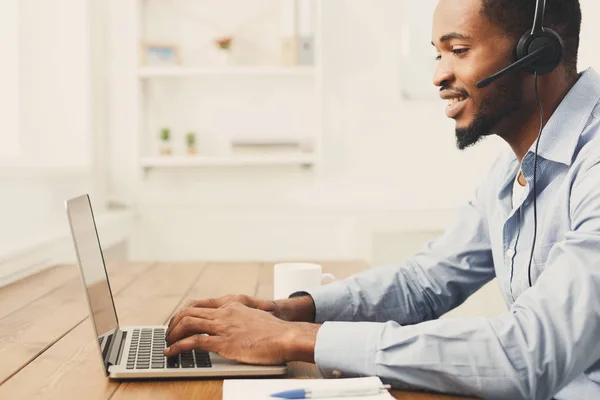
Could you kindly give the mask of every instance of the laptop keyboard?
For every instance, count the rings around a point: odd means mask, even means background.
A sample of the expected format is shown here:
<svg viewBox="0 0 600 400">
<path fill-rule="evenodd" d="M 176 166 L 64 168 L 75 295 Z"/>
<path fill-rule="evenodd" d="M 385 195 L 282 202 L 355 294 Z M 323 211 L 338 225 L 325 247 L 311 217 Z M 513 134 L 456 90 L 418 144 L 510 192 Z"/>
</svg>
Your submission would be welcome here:
<svg viewBox="0 0 600 400">
<path fill-rule="evenodd" d="M 163 355 L 165 347 L 165 328 L 145 328 L 143 329 L 134 329 L 126 367 L 128 369 L 161 369 L 166 368 L 210 368 L 212 365 L 208 351 L 196 350 L 184 352 L 176 356 L 168 358 Z"/>
</svg>

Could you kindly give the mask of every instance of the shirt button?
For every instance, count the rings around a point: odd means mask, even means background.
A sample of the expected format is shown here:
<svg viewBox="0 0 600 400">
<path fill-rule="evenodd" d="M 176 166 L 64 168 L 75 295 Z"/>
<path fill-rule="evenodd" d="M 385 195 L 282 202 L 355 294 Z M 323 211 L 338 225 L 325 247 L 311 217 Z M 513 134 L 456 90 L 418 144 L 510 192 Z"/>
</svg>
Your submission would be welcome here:
<svg viewBox="0 0 600 400">
<path fill-rule="evenodd" d="M 338 378 L 342 376 L 342 373 L 338 370 L 333 370 L 332 373 L 332 375 L 334 378 Z"/>
<path fill-rule="evenodd" d="M 514 249 L 511 248 L 506 251 L 506 256 L 510 258 L 512 258 L 515 254 L 515 253 Z"/>
</svg>

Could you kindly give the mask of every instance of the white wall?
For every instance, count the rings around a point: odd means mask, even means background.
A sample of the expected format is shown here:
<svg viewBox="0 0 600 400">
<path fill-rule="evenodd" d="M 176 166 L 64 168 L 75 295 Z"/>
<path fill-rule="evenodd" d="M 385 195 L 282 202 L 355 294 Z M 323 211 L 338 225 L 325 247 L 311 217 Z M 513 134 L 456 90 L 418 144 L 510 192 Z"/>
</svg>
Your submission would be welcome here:
<svg viewBox="0 0 600 400">
<path fill-rule="evenodd" d="M 64 253 L 73 255 L 68 260 L 75 261 L 72 244 L 36 254 L 34 248 L 50 243 L 69 229 L 64 208 L 64 200 L 82 193 L 91 193 L 99 209 L 104 203 L 102 185 L 96 183 L 104 178 L 99 168 L 98 157 L 91 149 L 97 139 L 91 132 L 102 120 L 102 75 L 96 68 L 98 60 L 90 55 L 90 43 L 99 37 L 90 35 L 92 28 L 103 23 L 100 13 L 95 12 L 92 26 L 90 17 L 92 10 L 97 11 L 97 1 L 63 0 L 48 1 L 18 0 L 18 19 L 10 19 L 18 28 L 18 41 L 13 40 L 9 42 L 17 51 L 18 75 L 1 74 L 16 87 L 17 97 L 3 91 L 3 100 L 19 100 L 19 129 L 9 133 L 20 140 L 20 156 L 12 159 L 0 159 L 0 283 L 49 266 L 56 257 L 65 258 Z M 10 60 L 1 59 L 3 66 L 10 65 Z M 93 43 L 97 55 L 102 48 Z M 10 111 L 2 104 L 2 112 Z M 95 90 L 92 97 L 92 83 Z"/>
<path fill-rule="evenodd" d="M 581 71 L 591 66 L 600 72 L 600 54 L 598 51 L 597 38 L 600 37 L 600 25 L 595 21 L 595 17 L 600 13 L 600 3 L 593 0 L 580 0 L 583 18 L 579 52 L 579 61 L 578 66 Z"/>
<path fill-rule="evenodd" d="M 137 256 L 144 258 L 173 259 L 205 258 L 226 259 L 254 258 L 359 257 L 371 255 L 371 234 L 397 230 L 440 230 L 447 222 L 454 209 L 468 199 L 498 152 L 507 146 L 499 140 L 491 137 L 475 148 L 462 152 L 455 149 L 453 122 L 446 119 L 441 101 L 406 102 L 400 98 L 401 2 L 394 0 L 324 0 L 324 44 L 325 129 L 323 162 L 315 171 L 287 168 L 208 169 L 154 172 L 143 178 L 137 163 L 139 141 L 132 131 L 136 91 L 135 80 L 136 58 L 130 48 L 135 45 L 134 6 L 113 0 L 111 4 L 111 69 L 112 80 L 109 193 L 115 198 L 136 203 L 141 217 L 137 233 Z M 592 39 L 600 37 L 597 26 L 585 23 L 582 44 L 582 65 L 599 62 Z M 587 0 L 583 2 L 586 21 L 600 11 L 597 1 Z"/>
<path fill-rule="evenodd" d="M 0 159 L 0 215 L 2 221 L 20 215 L 43 215 L 53 210 L 62 210 L 59 198 L 72 190 L 65 191 L 65 187 L 84 187 L 81 177 L 92 169 L 92 151 L 90 87 L 91 77 L 89 22 L 89 2 L 76 0 L 46 1 L 20 0 L 13 21 L 18 29 L 18 35 L 9 40 L 14 51 L 6 56 L 17 59 L 18 71 L 4 71 L 2 78 L 7 78 L 14 87 L 16 94 L 4 93 L 5 97 L 18 104 L 18 108 L 1 108 L 4 112 L 18 118 L 17 131 L 9 133 L 13 137 L 17 137 L 20 145 L 19 157 L 11 159 Z"/>
<path fill-rule="evenodd" d="M 91 190 L 89 173 L 92 165 L 90 87 L 89 5 L 87 1 L 71 0 L 52 1 L 22 0 L 18 2 L 18 41 L 12 43 L 17 50 L 19 70 L 16 76 L 9 76 L 11 83 L 16 83 L 20 105 L 18 138 L 20 143 L 20 156 L 16 159 L 0 160 L 0 231 L 10 231 L 9 227 L 18 230 L 20 226 L 35 229 L 35 218 L 54 212 L 63 212 L 62 201 L 68 195 L 81 190 Z"/>
<path fill-rule="evenodd" d="M 18 43 L 19 33 L 19 13 L 18 0 L 5 0 L 0 5 L 0 37 L 4 39 L 0 43 L 0 88 L 3 88 L 3 95 L 0 101 L 0 125 L 3 129 L 0 130 L 0 160 L 7 158 L 12 158 L 18 156 L 19 148 L 18 134 L 19 128 L 19 55 Z"/>
</svg>

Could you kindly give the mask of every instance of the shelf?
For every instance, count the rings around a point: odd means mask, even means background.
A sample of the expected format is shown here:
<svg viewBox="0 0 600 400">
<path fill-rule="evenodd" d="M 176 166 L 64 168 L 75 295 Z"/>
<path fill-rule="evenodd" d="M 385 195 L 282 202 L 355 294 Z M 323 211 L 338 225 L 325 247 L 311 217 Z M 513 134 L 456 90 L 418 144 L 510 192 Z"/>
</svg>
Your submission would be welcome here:
<svg viewBox="0 0 600 400">
<path fill-rule="evenodd" d="M 313 154 L 300 154 L 296 155 L 291 155 L 241 156 L 168 156 L 143 158 L 140 163 L 145 169 L 154 168 L 173 168 L 211 166 L 283 166 L 287 165 L 310 166 L 316 164 L 316 156 Z"/>
<path fill-rule="evenodd" d="M 311 66 L 283 67 L 253 66 L 225 66 L 223 67 L 202 67 L 198 68 L 178 67 L 142 67 L 139 71 L 139 77 L 143 79 L 154 78 L 176 78 L 191 77 L 214 76 L 314 76 L 316 69 Z"/>
<path fill-rule="evenodd" d="M 285 65 L 276 48 L 272 54 L 262 54 L 262 49 L 270 49 L 273 42 L 272 31 L 262 29 L 265 23 L 281 24 L 281 17 L 269 6 L 258 12 L 253 5 L 237 11 L 246 12 L 254 21 L 235 20 L 236 25 L 240 23 L 253 28 L 236 31 L 236 40 L 252 44 L 238 57 L 220 58 L 216 52 L 200 54 L 198 44 L 213 40 L 214 32 L 200 32 L 202 37 L 173 44 L 178 45 L 180 54 L 194 55 L 195 61 L 183 57 L 179 63 L 140 62 L 132 65 L 133 70 L 127 72 L 131 85 L 131 92 L 138 96 L 126 96 L 135 106 L 136 114 L 127 128 L 137 133 L 137 164 L 140 181 L 153 172 L 181 173 L 194 172 L 221 173 L 228 167 L 232 173 L 243 173 L 245 169 L 270 170 L 283 170 L 304 173 L 321 162 L 324 124 L 323 47 L 321 33 L 323 29 L 322 0 L 313 0 L 311 6 L 311 34 L 314 40 L 312 62 L 301 65 Z M 273 131 L 310 131 L 311 147 L 301 144 L 293 147 L 285 143 L 272 146 L 279 135 L 265 143 L 248 143 L 238 146 L 222 146 L 221 142 L 215 139 L 215 146 L 194 156 L 188 156 L 183 146 L 176 146 L 175 154 L 162 156 L 157 150 L 155 134 L 163 127 L 176 124 L 184 131 L 199 129 L 213 130 L 216 136 L 221 129 L 242 133 L 242 140 L 248 132 Z M 177 10 L 181 15 L 169 15 L 164 21 L 159 8 L 146 9 L 146 4 L 140 4 L 136 13 L 136 23 L 130 31 L 136 40 L 128 43 L 145 43 L 148 39 L 143 33 L 151 31 L 154 39 L 169 38 L 173 29 L 193 27 L 202 22 L 187 18 L 185 7 Z M 203 112 L 181 112 L 193 104 L 205 104 L 206 98 L 214 93 L 216 98 L 205 106 Z M 225 117 L 233 119 L 224 125 L 218 123 L 220 113 L 230 112 Z M 263 113 L 267 119 L 273 114 L 279 117 L 264 123 Z M 277 85 L 272 93 L 265 83 Z M 201 9 L 191 8 L 188 12 L 193 13 Z M 208 121 L 204 115 L 215 118 Z M 286 120 L 287 112 L 293 117 Z M 231 97 L 234 104 L 226 101 Z M 176 86 L 185 82 L 187 86 Z M 292 139 L 284 135 L 287 142 Z M 215 15 L 221 18 L 220 11 Z M 229 83 L 225 88 L 221 84 Z"/>
</svg>

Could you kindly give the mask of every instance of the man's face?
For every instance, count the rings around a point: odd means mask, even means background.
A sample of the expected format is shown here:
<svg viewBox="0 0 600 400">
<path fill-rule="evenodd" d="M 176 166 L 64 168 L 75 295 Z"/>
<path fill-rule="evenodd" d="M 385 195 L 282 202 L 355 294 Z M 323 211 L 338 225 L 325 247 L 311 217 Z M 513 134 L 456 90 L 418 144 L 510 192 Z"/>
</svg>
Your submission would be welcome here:
<svg viewBox="0 0 600 400">
<path fill-rule="evenodd" d="M 448 101 L 445 115 L 456 120 L 456 129 L 457 147 L 461 150 L 478 142 L 482 137 L 499 132 L 500 126 L 523 105 L 522 75 L 517 73 L 502 78 L 484 89 L 476 88 L 477 82 L 507 66 L 512 61 L 515 38 L 510 38 L 498 27 L 490 23 L 480 13 L 482 0 L 440 0 L 435 12 L 433 22 L 433 44 L 437 50 L 439 63 L 433 79 L 434 85 L 439 86 L 442 98 Z"/>
</svg>

